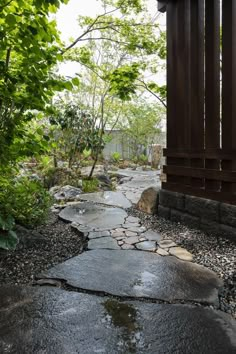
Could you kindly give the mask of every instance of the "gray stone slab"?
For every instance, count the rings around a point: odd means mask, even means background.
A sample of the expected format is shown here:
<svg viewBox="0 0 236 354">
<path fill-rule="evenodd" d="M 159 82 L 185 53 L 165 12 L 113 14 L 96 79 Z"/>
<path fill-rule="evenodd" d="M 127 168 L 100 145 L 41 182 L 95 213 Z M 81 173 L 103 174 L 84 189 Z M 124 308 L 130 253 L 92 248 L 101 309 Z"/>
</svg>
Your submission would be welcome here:
<svg viewBox="0 0 236 354">
<path fill-rule="evenodd" d="M 108 205 L 120 207 L 124 208 L 128 208 L 132 206 L 131 202 L 124 196 L 122 192 L 107 191 L 103 191 L 103 192 L 90 193 L 86 194 L 81 194 L 80 197 L 81 200 L 90 201 L 96 203 L 100 203 Z"/>
<path fill-rule="evenodd" d="M 51 288 L 3 286 L 0 290 L 0 353 L 5 354 L 75 354 L 79 353 L 84 354 L 100 353 L 105 354 L 122 354 L 126 353 L 147 354 L 167 354 L 171 353 L 188 354 L 234 354 L 236 349 L 236 332 L 235 323 L 229 316 L 210 309 L 185 305 L 171 305 L 135 302 L 131 301 L 121 302 L 115 299 L 71 292 Z"/>
<path fill-rule="evenodd" d="M 154 253 L 131 250 L 116 251 L 108 250 L 97 250 L 86 252 L 63 263 L 56 266 L 41 274 L 41 278 L 65 279 L 68 284 L 76 287 L 90 290 L 99 291 L 120 296 L 128 296 L 154 298 L 170 301 L 178 299 L 182 299 L 210 303 L 218 303 L 218 288 L 222 285 L 222 281 L 217 277 L 215 273 L 203 267 L 193 263 L 182 261 L 170 256 L 162 257 Z"/>
<path fill-rule="evenodd" d="M 103 237 L 107 237 L 111 235 L 112 234 L 108 231 L 96 231 L 92 232 L 89 232 L 88 237 L 90 239 L 94 239 Z"/>
<path fill-rule="evenodd" d="M 119 227 L 119 225 L 124 223 L 124 219 L 127 217 L 127 213 L 121 208 L 116 208 L 108 207 L 87 202 L 83 202 L 76 205 L 67 207 L 60 212 L 59 217 L 65 221 L 70 222 L 74 222 L 83 225 L 89 225 L 90 228 L 102 229 Z"/>
<path fill-rule="evenodd" d="M 163 239 L 162 235 L 154 231 L 150 230 L 149 230 L 145 232 L 141 235 L 143 236 L 150 241 L 154 241 L 158 242 L 162 240 Z"/>
<path fill-rule="evenodd" d="M 110 249 L 119 250 L 120 248 L 116 240 L 117 239 L 115 239 L 111 237 L 104 237 L 100 238 L 97 238 L 89 240 L 88 245 L 88 249 L 92 250 L 97 249 Z"/>
<path fill-rule="evenodd" d="M 156 242 L 152 241 L 143 241 L 141 242 L 136 244 L 136 248 L 140 250 L 147 251 L 155 251 L 156 249 Z"/>
</svg>

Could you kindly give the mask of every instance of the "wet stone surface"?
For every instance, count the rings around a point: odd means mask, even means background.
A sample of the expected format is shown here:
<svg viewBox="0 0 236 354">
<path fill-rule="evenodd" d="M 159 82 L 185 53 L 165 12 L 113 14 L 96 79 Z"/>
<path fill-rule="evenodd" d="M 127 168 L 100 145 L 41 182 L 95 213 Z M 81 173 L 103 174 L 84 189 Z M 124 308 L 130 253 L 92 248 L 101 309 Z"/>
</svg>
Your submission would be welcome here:
<svg viewBox="0 0 236 354">
<path fill-rule="evenodd" d="M 117 242 L 114 238 L 110 237 L 100 237 L 102 238 L 94 239 L 89 240 L 88 244 L 88 248 L 89 250 L 96 249 L 116 249 L 114 250 L 120 249 L 120 248 Z"/>
<path fill-rule="evenodd" d="M 81 194 L 80 197 L 81 200 L 90 201 L 94 203 L 99 203 L 124 208 L 128 208 L 132 205 L 130 201 L 125 197 L 123 193 L 119 192 L 109 191 L 103 191 L 105 192 L 100 192 L 84 194 Z"/>
<path fill-rule="evenodd" d="M 164 300 L 168 301 L 177 300 L 185 300 L 202 302 L 212 304 L 218 304 L 218 289 L 222 284 L 214 272 L 192 263 L 181 261 L 174 257 L 162 257 L 155 253 L 144 252 L 135 250 L 131 251 L 127 250 L 98 250 L 89 251 L 82 254 L 52 268 L 48 271 L 43 272 L 39 277 L 43 278 L 64 279 L 70 285 L 74 287 L 121 296 L 144 297 Z"/>
<path fill-rule="evenodd" d="M 119 208 L 105 207 L 106 206 L 97 205 L 87 202 L 79 203 L 75 205 L 67 207 L 60 212 L 59 217 L 63 220 L 69 222 L 73 222 L 77 223 L 81 225 L 89 225 L 90 228 L 102 229 L 119 227 L 119 225 L 123 224 L 126 217 L 127 217 L 127 213 L 123 209 Z"/>
<path fill-rule="evenodd" d="M 150 241 L 144 241 L 142 242 L 141 242 L 137 244 L 136 243 L 136 248 L 140 250 L 147 251 L 155 251 L 156 249 L 156 242 Z"/>
<path fill-rule="evenodd" d="M 43 354 L 72 354 L 111 353 L 122 354 L 126 353 L 147 354 L 168 353 L 195 354 L 234 354 L 236 349 L 236 328 L 230 317 L 217 311 L 205 308 L 186 305 L 172 305 L 145 303 L 134 301 L 120 301 L 113 298 L 90 295 L 50 288 L 5 286 L 0 289 L 0 312 L 1 316 L 0 327 L 1 336 L 0 341 L 0 352 L 4 354 L 26 353 Z"/>
</svg>

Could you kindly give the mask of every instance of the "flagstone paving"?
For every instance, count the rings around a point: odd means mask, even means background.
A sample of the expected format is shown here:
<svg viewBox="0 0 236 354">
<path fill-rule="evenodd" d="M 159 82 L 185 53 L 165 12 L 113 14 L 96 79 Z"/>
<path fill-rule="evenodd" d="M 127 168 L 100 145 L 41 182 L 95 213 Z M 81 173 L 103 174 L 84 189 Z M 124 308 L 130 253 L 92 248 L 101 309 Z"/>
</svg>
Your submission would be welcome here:
<svg viewBox="0 0 236 354">
<path fill-rule="evenodd" d="M 114 354 L 167 354 L 171 353 L 184 354 L 232 354 L 236 352 L 236 325 L 231 316 L 216 310 L 219 305 L 218 295 L 222 282 L 213 271 L 192 262 L 192 255 L 171 240 L 163 240 L 162 235 L 142 226 L 139 219 L 128 215 L 126 209 L 130 202 L 121 192 L 107 192 L 103 194 L 92 194 L 82 197 L 85 201 L 69 204 L 58 214 L 63 221 L 70 222 L 72 227 L 77 230 L 78 234 L 88 240 L 87 251 L 39 274 L 34 287 L 3 286 L 0 290 L 0 353 L 75 354 L 91 354 L 95 353 Z M 131 172 L 130 175 L 137 176 L 136 183 L 139 175 Z M 53 285 L 62 289 L 52 288 Z M 138 192 L 143 192 L 141 187 Z"/>
<path fill-rule="evenodd" d="M 110 354 L 127 354 L 131 353 L 144 354 L 167 354 L 171 353 L 188 354 L 220 354 L 224 353 L 235 354 L 235 324 L 231 321 L 229 316 L 217 311 L 206 308 L 189 305 L 174 305 L 151 303 L 136 301 L 123 301 L 118 299 L 65 291 L 60 289 L 54 289 L 47 287 L 27 287 L 5 286 L 0 289 L 0 353 L 39 354 L 91 354 L 95 353 Z"/>
</svg>

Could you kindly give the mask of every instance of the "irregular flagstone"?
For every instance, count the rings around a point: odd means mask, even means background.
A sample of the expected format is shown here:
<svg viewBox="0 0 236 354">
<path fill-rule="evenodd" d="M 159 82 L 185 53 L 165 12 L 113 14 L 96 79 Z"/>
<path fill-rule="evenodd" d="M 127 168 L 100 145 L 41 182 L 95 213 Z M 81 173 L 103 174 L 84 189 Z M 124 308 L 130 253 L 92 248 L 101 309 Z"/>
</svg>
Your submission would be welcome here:
<svg viewBox="0 0 236 354">
<path fill-rule="evenodd" d="M 126 236 L 129 237 L 137 236 L 137 232 L 135 232 L 127 230 L 125 233 Z"/>
<path fill-rule="evenodd" d="M 103 192 L 90 193 L 86 194 L 81 194 L 80 196 L 80 200 L 90 201 L 96 203 L 100 203 L 108 205 L 120 207 L 124 208 L 128 208 L 132 206 L 132 205 L 128 199 L 124 196 L 122 192 L 107 191 L 103 191 Z"/>
<path fill-rule="evenodd" d="M 177 300 L 181 300 L 198 301 L 208 303 L 218 303 L 218 288 L 222 285 L 222 281 L 217 277 L 215 273 L 203 267 L 193 263 L 181 261 L 174 257 L 162 257 L 152 253 L 133 250 L 124 250 L 120 251 L 110 250 L 97 250 L 85 252 L 60 264 L 41 274 L 41 278 L 65 279 L 72 286 L 89 290 L 100 291 L 111 294 L 121 296 L 128 296 L 154 298 L 168 301 Z"/>
<path fill-rule="evenodd" d="M 122 250 L 133 250 L 136 248 L 132 245 L 127 243 L 125 243 L 121 246 Z"/>
<path fill-rule="evenodd" d="M 88 245 L 88 249 L 92 250 L 95 249 L 112 249 L 119 250 L 120 248 L 115 239 L 111 237 L 104 237 L 100 238 L 97 238 L 89 240 Z"/>
<path fill-rule="evenodd" d="M 162 238 L 162 235 L 154 231 L 150 230 L 149 230 L 145 232 L 141 235 L 145 237 L 150 241 L 154 241 L 158 242 L 162 240 L 163 236 Z"/>
<path fill-rule="evenodd" d="M 60 212 L 59 217 L 65 221 L 74 222 L 83 225 L 89 225 L 90 228 L 103 229 L 119 227 L 120 225 L 124 223 L 124 219 L 127 217 L 127 213 L 121 208 L 116 208 L 108 207 L 87 202 L 83 202 L 73 206 L 66 207 Z"/>
<path fill-rule="evenodd" d="M 42 354 L 65 354 L 79 353 L 84 354 L 101 353 L 105 354 L 110 353 L 122 354 L 126 353 L 147 354 L 167 353 L 196 354 L 202 353 L 207 354 L 234 354 L 236 349 L 236 330 L 235 325 L 230 316 L 214 310 L 186 305 L 173 305 L 146 303 L 131 301 L 121 302 L 115 299 L 107 297 L 101 297 L 73 292 L 69 292 L 59 289 L 36 287 L 29 287 L 3 286 L 0 290 L 0 313 L 1 317 L 0 328 L 1 337 L 0 342 L 0 352 L 4 354 L 27 353 Z"/>
<path fill-rule="evenodd" d="M 89 239 L 93 239 L 97 238 L 106 237 L 110 236 L 112 234 L 108 231 L 96 231 L 92 232 L 89 232 L 88 237 Z"/>
<path fill-rule="evenodd" d="M 135 244 L 139 242 L 140 242 L 139 237 L 137 236 L 132 236 L 134 237 L 129 237 L 125 239 L 125 242 L 128 244 Z"/>
<path fill-rule="evenodd" d="M 129 227 L 129 231 L 138 233 L 142 233 L 146 231 L 146 228 L 143 226 L 140 226 L 136 227 Z"/>
<path fill-rule="evenodd" d="M 140 221 L 138 217 L 129 216 L 126 218 L 126 222 L 133 223 L 139 223 L 139 221 Z"/>
<path fill-rule="evenodd" d="M 134 223 L 126 223 L 122 225 L 123 228 L 128 229 L 132 228 L 133 227 L 140 227 L 140 224 Z"/>
<path fill-rule="evenodd" d="M 156 242 L 152 241 L 143 241 L 141 242 L 140 242 L 136 244 L 136 248 L 144 251 L 155 251 L 156 249 Z"/>
<path fill-rule="evenodd" d="M 168 256 L 169 254 L 165 249 L 159 248 L 156 250 L 156 254 L 157 253 L 162 256 Z"/>
<path fill-rule="evenodd" d="M 167 239 L 163 240 L 162 240 L 158 242 L 159 246 L 162 248 L 168 248 L 177 246 L 175 242 L 171 240 Z"/>
<path fill-rule="evenodd" d="M 169 253 L 174 256 L 182 260 L 187 261 L 192 261 L 193 259 L 193 258 L 192 254 L 185 249 L 181 247 L 173 247 L 169 249 Z"/>
</svg>

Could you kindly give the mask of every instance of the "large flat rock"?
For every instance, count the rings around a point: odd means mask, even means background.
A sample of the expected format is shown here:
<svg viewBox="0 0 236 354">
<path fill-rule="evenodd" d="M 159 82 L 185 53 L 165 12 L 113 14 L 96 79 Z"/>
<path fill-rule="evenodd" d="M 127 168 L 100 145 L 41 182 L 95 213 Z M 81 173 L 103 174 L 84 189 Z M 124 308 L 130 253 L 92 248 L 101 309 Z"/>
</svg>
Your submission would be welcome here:
<svg viewBox="0 0 236 354">
<path fill-rule="evenodd" d="M 90 290 L 103 292 L 109 294 L 121 296 L 144 297 L 170 301 L 182 299 L 207 303 L 218 303 L 218 288 L 222 283 L 217 277 L 215 273 L 201 266 L 187 262 L 181 261 L 174 257 L 169 256 L 163 257 L 142 251 L 124 250 L 98 250 L 90 251 L 84 253 L 52 268 L 41 275 L 42 278 L 49 278 L 64 279 L 69 284 L 75 287 Z"/>
<path fill-rule="evenodd" d="M 77 223 L 81 225 L 87 225 L 91 228 L 99 229 L 114 228 L 124 223 L 126 216 L 127 218 L 127 213 L 123 209 L 119 208 L 108 207 L 94 204 L 90 202 L 83 202 L 75 205 L 69 206 L 65 208 L 60 212 L 59 217 L 65 221 L 69 222 L 73 222 Z"/>
<path fill-rule="evenodd" d="M 102 192 L 101 192 L 82 194 L 80 195 L 80 199 L 83 200 L 87 201 L 91 201 L 95 203 L 99 203 L 118 207 L 125 208 L 130 208 L 132 205 L 130 201 L 124 196 L 122 192 L 106 191 Z"/>
<path fill-rule="evenodd" d="M 7 354 L 91 354 L 95 353 L 114 354 L 134 353 L 139 354 L 175 353 L 184 354 L 234 354 L 236 349 L 236 332 L 235 325 L 229 316 L 213 310 L 185 305 L 170 305 L 136 302 L 121 302 L 111 298 L 68 292 L 58 289 L 24 287 L 5 287 L 0 288 L 0 354 Z"/>
</svg>

